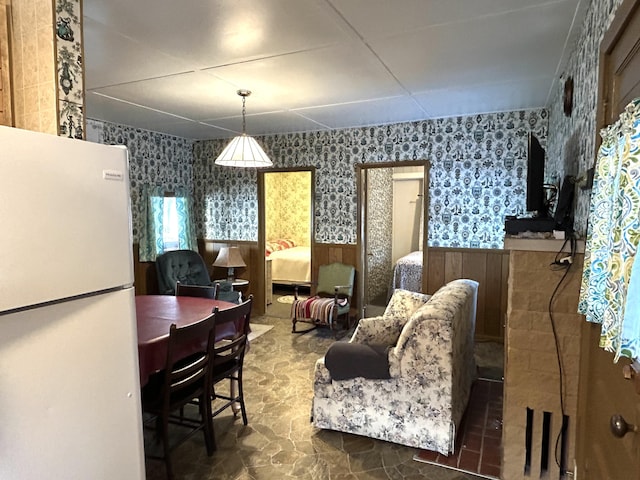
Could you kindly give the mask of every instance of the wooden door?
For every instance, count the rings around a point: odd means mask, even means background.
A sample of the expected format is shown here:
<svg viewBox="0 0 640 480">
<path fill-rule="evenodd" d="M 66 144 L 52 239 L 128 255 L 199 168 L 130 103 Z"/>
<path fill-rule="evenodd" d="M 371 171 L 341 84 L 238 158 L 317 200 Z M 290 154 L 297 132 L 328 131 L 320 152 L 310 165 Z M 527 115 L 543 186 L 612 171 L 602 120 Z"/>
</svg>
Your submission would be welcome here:
<svg viewBox="0 0 640 480">
<path fill-rule="evenodd" d="M 577 478 L 581 480 L 593 479 L 604 480 L 640 480 L 640 433 L 628 433 L 622 438 L 615 437 L 610 430 L 610 420 L 613 414 L 620 414 L 629 423 L 640 426 L 640 395 L 636 393 L 634 380 L 624 378 L 623 367 L 629 364 L 629 359 L 621 359 L 617 364 L 613 364 L 613 355 L 599 348 L 600 326 L 585 323 L 583 327 L 582 353 L 578 411 Z M 599 128 L 615 121 L 626 105 L 634 98 L 640 96 L 640 0 L 625 0 L 616 13 L 616 17 L 601 44 L 598 114 Z"/>
</svg>

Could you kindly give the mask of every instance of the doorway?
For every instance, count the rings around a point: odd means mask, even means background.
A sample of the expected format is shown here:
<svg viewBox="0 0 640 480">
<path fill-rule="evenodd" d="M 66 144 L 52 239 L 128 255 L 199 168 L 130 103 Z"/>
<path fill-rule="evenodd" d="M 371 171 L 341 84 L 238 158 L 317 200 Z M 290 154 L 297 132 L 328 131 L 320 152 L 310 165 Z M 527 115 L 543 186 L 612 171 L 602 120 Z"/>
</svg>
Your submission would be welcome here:
<svg viewBox="0 0 640 480">
<path fill-rule="evenodd" d="M 424 214 L 427 210 L 428 162 L 424 161 L 401 162 L 361 165 L 357 166 L 359 218 L 358 235 L 359 257 L 359 283 L 362 287 L 359 296 L 360 314 L 362 318 L 382 315 L 393 290 L 393 277 L 395 261 L 411 252 L 422 251 L 422 265 L 426 265 L 426 249 L 422 248 L 426 243 L 427 230 Z"/>
<path fill-rule="evenodd" d="M 313 210 L 315 168 L 311 168 L 259 170 L 258 174 L 259 190 L 259 247 L 265 266 L 264 272 L 265 292 L 265 310 L 275 302 L 274 287 L 282 285 L 291 290 L 295 284 L 310 284 L 311 263 L 313 247 L 314 217 Z"/>
</svg>

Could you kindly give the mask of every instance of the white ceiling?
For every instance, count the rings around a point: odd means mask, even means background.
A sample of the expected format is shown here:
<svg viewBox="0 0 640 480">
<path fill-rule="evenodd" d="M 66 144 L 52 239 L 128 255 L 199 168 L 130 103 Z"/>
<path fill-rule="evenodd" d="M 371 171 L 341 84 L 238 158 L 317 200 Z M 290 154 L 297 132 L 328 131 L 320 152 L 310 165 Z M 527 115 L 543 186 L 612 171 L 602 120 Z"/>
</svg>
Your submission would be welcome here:
<svg viewBox="0 0 640 480">
<path fill-rule="evenodd" d="M 86 72 L 86 112 L 88 117 L 195 139 L 227 138 L 242 130 L 240 88 L 253 91 L 246 101 L 247 134 L 258 135 L 376 125 L 450 116 L 546 107 L 580 30 L 587 0 L 160 0 L 84 0 L 84 41 Z"/>
</svg>

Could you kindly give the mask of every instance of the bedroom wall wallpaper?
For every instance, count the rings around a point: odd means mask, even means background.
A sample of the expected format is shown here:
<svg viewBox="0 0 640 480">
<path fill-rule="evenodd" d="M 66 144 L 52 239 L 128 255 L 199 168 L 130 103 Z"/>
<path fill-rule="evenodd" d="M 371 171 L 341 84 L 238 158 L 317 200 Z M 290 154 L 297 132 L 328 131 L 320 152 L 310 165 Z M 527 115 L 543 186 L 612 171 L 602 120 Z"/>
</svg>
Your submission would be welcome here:
<svg viewBox="0 0 640 480">
<path fill-rule="evenodd" d="M 265 174 L 265 200 L 266 240 L 285 239 L 290 239 L 300 246 L 309 246 L 311 242 L 311 172 L 271 172 Z"/>
<path fill-rule="evenodd" d="M 129 151 L 132 212 L 133 242 L 137 243 L 139 238 L 140 220 L 143 214 L 141 210 L 140 197 L 141 187 L 145 184 L 163 186 L 168 193 L 178 188 L 185 188 L 192 192 L 192 162 L 193 141 L 160 133 L 94 120 L 87 120 L 87 140 L 103 144 L 127 146 Z"/>
<path fill-rule="evenodd" d="M 367 278 L 368 288 L 365 290 L 368 296 L 365 303 L 376 305 L 384 305 L 388 304 L 387 289 L 392 282 L 392 237 L 391 233 L 393 214 L 393 168 L 367 169 L 366 171 L 369 194 L 367 198 L 367 251 L 368 255 Z"/>
<path fill-rule="evenodd" d="M 322 243 L 356 244 L 356 187 L 354 164 L 359 163 L 429 159 L 431 163 L 430 181 L 429 246 L 489 248 L 503 248 L 504 216 L 524 213 L 526 172 L 527 135 L 532 130 L 545 147 L 548 127 L 548 112 L 544 109 L 529 110 L 458 117 L 362 128 L 268 136 L 259 139 L 276 167 L 316 166 L 315 209 L 316 222 L 315 241 Z M 194 144 L 194 186 L 196 199 L 200 199 L 205 215 L 197 221 L 198 234 L 204 238 L 257 241 L 257 192 L 255 171 L 226 169 L 212 165 L 212 161 L 225 145 L 227 141 L 202 141 Z"/>
<path fill-rule="evenodd" d="M 599 47 L 601 40 L 622 0 L 593 0 L 588 8 L 581 33 L 566 69 L 556 87 L 550 110 L 548 150 L 547 155 L 547 165 L 558 173 L 558 179 L 567 175 L 581 176 L 593 165 L 596 155 L 595 147 L 599 57 Z M 586 231 L 587 218 L 589 212 L 590 190 L 576 189 L 575 231 L 584 237 Z M 570 76 L 574 79 L 573 111 L 571 117 L 566 117 L 563 112 L 563 95 L 564 79 Z"/>
</svg>

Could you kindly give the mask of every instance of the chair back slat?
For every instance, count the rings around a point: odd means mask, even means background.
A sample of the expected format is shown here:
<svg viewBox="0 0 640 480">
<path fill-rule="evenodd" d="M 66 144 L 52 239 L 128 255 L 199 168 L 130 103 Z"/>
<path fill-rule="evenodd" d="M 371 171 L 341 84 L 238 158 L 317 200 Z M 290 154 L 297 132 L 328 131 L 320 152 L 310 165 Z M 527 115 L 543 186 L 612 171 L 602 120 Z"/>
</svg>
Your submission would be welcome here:
<svg viewBox="0 0 640 480">
<path fill-rule="evenodd" d="M 214 325 L 214 316 L 212 315 L 207 318 L 196 323 L 178 328 L 175 324 L 171 324 L 165 371 L 165 402 L 168 407 L 189 397 L 193 398 L 195 391 L 205 388 L 205 378 L 208 372 L 209 356 L 209 344 Z M 183 358 L 181 352 L 196 346 L 202 346 L 202 350 Z"/>
<path fill-rule="evenodd" d="M 180 282 L 176 282 L 176 286 L 175 291 L 176 296 L 185 296 L 205 298 L 217 299 L 219 286 L 216 282 L 211 286 L 194 285 L 190 285 L 184 284 Z"/>
</svg>

